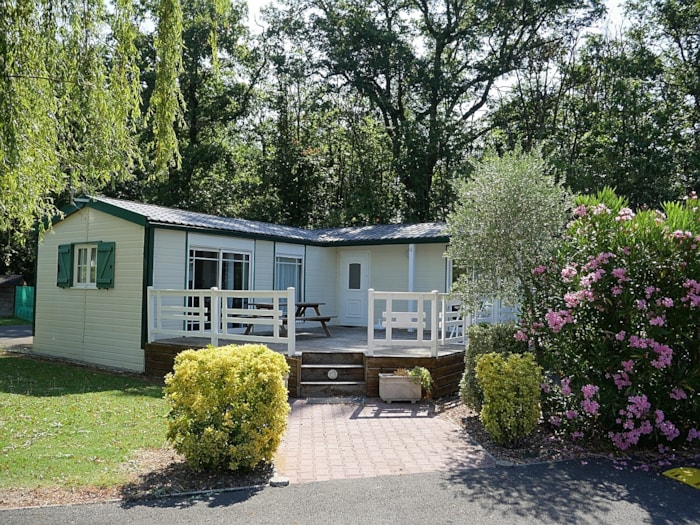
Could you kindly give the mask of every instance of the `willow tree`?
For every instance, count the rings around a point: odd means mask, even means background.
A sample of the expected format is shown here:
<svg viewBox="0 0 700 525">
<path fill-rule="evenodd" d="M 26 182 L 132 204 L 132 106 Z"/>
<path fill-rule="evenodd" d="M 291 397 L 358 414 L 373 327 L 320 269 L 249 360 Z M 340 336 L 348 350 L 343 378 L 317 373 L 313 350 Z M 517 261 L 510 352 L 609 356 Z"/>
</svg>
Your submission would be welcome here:
<svg viewBox="0 0 700 525">
<path fill-rule="evenodd" d="M 133 166 L 142 162 L 136 143 L 136 127 L 147 118 L 154 132 L 151 160 L 154 176 L 178 160 L 176 137 L 172 130 L 181 108 L 177 76 L 181 65 L 182 43 L 182 12 L 179 0 L 157 0 L 149 16 L 155 22 L 157 62 L 156 66 L 157 84 L 145 114 L 141 102 L 141 85 L 136 42 L 139 28 L 150 8 L 134 0 L 0 0 L 0 232 L 25 232 L 39 219 L 54 214 L 59 199 L 103 187 L 112 181 L 129 177 Z M 211 0 L 212 4 L 222 4 L 221 0 Z"/>
</svg>

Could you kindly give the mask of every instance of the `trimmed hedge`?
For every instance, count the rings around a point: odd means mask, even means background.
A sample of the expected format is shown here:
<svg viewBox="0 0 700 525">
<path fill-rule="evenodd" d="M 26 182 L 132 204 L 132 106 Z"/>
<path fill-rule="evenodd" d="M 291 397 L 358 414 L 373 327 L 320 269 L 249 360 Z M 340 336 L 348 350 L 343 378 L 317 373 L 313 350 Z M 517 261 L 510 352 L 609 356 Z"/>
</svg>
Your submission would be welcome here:
<svg viewBox="0 0 700 525">
<path fill-rule="evenodd" d="M 187 349 L 175 358 L 174 372 L 166 376 L 165 398 L 171 406 L 169 429 L 166 437 L 183 456 L 193 470 L 233 469 L 252 469 L 262 462 L 271 462 L 286 427 L 289 408 L 284 377 L 290 371 L 284 357 L 262 345 L 231 346 L 217 348 L 211 347 L 196 351 Z"/>
<path fill-rule="evenodd" d="M 523 353 L 527 351 L 527 343 L 514 339 L 518 328 L 513 322 L 504 324 L 479 324 L 468 327 L 467 332 L 468 340 L 465 355 L 465 369 L 463 377 L 460 383 L 460 396 L 464 404 L 477 411 L 481 411 L 483 400 L 483 394 L 478 384 L 475 374 L 477 357 L 489 353 L 507 354 L 514 353 Z"/>
</svg>

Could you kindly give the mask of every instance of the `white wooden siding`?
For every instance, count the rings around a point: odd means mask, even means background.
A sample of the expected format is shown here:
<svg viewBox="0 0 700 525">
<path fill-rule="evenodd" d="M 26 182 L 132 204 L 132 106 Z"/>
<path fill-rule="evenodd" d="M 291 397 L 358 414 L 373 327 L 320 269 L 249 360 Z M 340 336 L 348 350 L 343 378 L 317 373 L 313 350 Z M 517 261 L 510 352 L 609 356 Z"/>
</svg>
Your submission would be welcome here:
<svg viewBox="0 0 700 525">
<path fill-rule="evenodd" d="M 33 348 L 36 353 L 77 360 L 95 364 L 140 372 L 144 371 L 144 353 L 141 347 L 141 325 L 144 254 L 144 231 L 143 227 L 90 208 L 85 208 L 55 225 L 52 231 L 47 233 L 39 246 L 37 271 L 35 336 Z M 97 242 L 115 241 L 115 273 L 114 289 L 60 289 L 56 284 L 58 244 Z"/>
<path fill-rule="evenodd" d="M 257 290 L 272 290 L 274 281 L 274 257 L 275 247 L 273 242 L 269 241 L 256 241 L 255 246 L 255 254 L 254 259 L 255 263 L 254 270 L 254 283 L 253 288 Z"/>
<path fill-rule="evenodd" d="M 321 310 L 323 314 L 334 316 L 338 315 L 338 308 L 337 283 L 338 279 L 337 272 L 338 263 L 337 262 L 338 252 L 336 248 L 327 248 L 307 245 L 305 261 L 305 294 L 304 299 L 311 302 L 316 301 L 326 303 Z"/>
<path fill-rule="evenodd" d="M 153 282 L 153 287 L 161 289 L 178 289 L 185 288 L 187 284 L 186 271 L 187 273 L 187 259 L 188 255 L 186 233 L 182 231 L 160 229 L 156 229 L 154 233 L 154 254 L 153 265 L 154 269 Z"/>
<path fill-rule="evenodd" d="M 449 292 L 445 289 L 446 281 L 446 259 L 444 255 L 445 249 L 445 243 L 440 244 L 416 244 L 416 253 L 414 291 L 427 292 L 435 290 L 442 292 Z"/>
</svg>

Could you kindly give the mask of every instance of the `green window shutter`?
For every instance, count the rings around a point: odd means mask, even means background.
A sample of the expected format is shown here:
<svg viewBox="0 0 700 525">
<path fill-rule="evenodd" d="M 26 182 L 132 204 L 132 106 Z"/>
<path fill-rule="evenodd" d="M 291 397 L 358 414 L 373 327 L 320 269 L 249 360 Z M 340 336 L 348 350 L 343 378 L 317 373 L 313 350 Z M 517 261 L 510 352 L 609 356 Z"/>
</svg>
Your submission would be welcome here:
<svg viewBox="0 0 700 525">
<path fill-rule="evenodd" d="M 96 271 L 97 269 L 96 282 L 97 288 L 114 288 L 114 282 L 115 248 L 115 242 L 100 242 L 97 246 L 97 256 Z"/>
<path fill-rule="evenodd" d="M 72 286 L 73 264 L 73 250 L 71 244 L 58 245 L 58 257 L 57 280 L 57 287 L 68 288 Z"/>
</svg>

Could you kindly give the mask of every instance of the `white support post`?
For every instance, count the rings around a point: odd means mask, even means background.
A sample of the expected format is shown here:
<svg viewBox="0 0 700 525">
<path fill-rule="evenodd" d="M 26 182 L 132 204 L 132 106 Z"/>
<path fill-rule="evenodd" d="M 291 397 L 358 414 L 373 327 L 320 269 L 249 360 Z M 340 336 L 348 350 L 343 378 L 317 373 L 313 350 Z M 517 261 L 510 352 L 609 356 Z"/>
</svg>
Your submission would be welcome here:
<svg viewBox="0 0 700 525">
<path fill-rule="evenodd" d="M 368 349 L 368 355 L 373 357 L 374 353 L 374 319 L 375 321 L 374 313 L 375 307 L 374 300 L 374 289 L 369 288 L 368 291 L 368 319 L 367 323 Z"/>
<path fill-rule="evenodd" d="M 434 290 L 430 293 L 432 294 L 431 301 L 431 357 L 437 357 L 438 353 L 438 290 Z"/>
<path fill-rule="evenodd" d="M 295 290 L 294 286 L 287 289 L 287 326 L 288 348 L 288 356 L 292 357 L 295 353 L 295 344 L 296 322 L 295 311 L 296 313 Z"/>
<path fill-rule="evenodd" d="M 155 318 L 154 319 L 153 296 L 154 286 L 148 286 L 147 291 L 147 342 L 150 343 L 154 341 L 153 331 Z"/>
<path fill-rule="evenodd" d="M 220 316 L 221 318 L 220 298 L 217 287 L 211 287 L 210 308 L 211 341 L 212 346 L 218 346 L 220 331 Z"/>
</svg>

